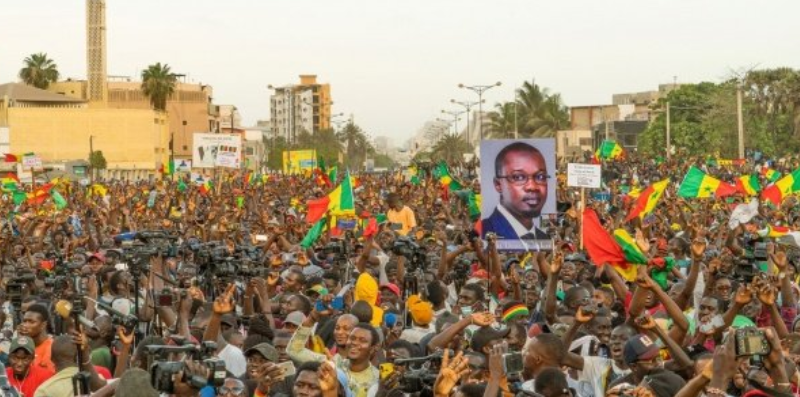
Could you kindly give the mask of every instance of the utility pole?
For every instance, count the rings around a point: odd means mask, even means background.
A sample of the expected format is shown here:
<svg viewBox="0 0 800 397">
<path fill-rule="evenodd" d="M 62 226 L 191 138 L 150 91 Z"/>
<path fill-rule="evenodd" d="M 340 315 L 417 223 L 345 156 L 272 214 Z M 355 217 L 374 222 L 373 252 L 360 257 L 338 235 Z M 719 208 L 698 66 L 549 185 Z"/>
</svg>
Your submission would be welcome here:
<svg viewBox="0 0 800 397">
<path fill-rule="evenodd" d="M 666 158 L 670 160 L 671 150 L 671 131 L 670 108 L 670 103 L 666 101 Z"/>
<path fill-rule="evenodd" d="M 738 135 L 738 153 L 739 159 L 745 159 L 744 133 L 743 117 L 742 104 L 742 90 L 741 81 L 739 81 L 737 85 L 737 113 Z"/>
</svg>

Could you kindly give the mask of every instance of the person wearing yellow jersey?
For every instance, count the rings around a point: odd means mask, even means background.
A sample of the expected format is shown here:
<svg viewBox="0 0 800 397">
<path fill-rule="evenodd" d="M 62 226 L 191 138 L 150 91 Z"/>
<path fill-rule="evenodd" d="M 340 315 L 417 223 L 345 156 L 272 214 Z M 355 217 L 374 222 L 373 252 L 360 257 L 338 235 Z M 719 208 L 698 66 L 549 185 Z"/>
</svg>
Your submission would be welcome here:
<svg viewBox="0 0 800 397">
<path fill-rule="evenodd" d="M 409 235 L 417 225 L 417 224 L 414 212 L 407 206 L 403 205 L 399 195 L 396 193 L 390 193 L 387 200 L 389 210 L 385 213 L 391 229 L 400 235 L 405 236 Z"/>
</svg>

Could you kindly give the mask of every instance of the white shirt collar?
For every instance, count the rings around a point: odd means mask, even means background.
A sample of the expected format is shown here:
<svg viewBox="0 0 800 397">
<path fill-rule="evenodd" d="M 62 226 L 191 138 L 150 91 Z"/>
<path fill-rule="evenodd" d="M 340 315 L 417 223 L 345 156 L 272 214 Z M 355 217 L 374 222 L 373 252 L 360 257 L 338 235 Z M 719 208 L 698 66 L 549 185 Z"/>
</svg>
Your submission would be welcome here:
<svg viewBox="0 0 800 397">
<path fill-rule="evenodd" d="M 514 230 L 518 239 L 525 235 L 532 232 L 535 236 L 537 230 L 535 221 L 530 229 L 526 229 L 513 215 L 511 215 L 508 211 L 501 203 L 497 207 L 499 211 L 509 223 Z"/>
</svg>

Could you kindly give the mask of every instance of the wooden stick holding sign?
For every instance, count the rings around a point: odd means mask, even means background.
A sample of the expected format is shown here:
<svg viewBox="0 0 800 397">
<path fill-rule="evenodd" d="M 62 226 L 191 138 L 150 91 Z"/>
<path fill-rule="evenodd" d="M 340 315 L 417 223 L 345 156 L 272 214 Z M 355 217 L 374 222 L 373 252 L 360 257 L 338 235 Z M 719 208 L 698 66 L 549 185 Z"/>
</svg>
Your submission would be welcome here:
<svg viewBox="0 0 800 397">
<path fill-rule="evenodd" d="M 567 187 L 580 187 L 580 208 L 576 209 L 581 212 L 578 217 L 580 228 L 580 249 L 584 248 L 584 239 L 582 227 L 583 223 L 583 212 L 586 206 L 585 188 L 601 188 L 601 166 L 593 164 L 578 164 L 568 163 L 567 182 Z"/>
<path fill-rule="evenodd" d="M 580 243 L 580 250 L 584 249 L 583 219 L 584 210 L 586 205 L 585 192 L 585 187 L 580 187 L 580 200 L 579 215 L 578 219 L 579 219 Z"/>
</svg>

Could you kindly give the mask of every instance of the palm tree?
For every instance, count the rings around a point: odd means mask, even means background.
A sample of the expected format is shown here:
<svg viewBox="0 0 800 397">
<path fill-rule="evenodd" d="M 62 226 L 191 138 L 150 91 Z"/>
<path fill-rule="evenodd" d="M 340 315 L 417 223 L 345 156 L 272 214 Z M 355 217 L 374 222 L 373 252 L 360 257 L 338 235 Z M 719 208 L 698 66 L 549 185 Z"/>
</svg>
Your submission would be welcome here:
<svg viewBox="0 0 800 397">
<path fill-rule="evenodd" d="M 148 66 L 148 68 L 142 72 L 142 83 L 141 87 L 144 95 L 148 97 L 152 106 L 155 110 L 166 111 L 166 103 L 168 99 L 174 92 L 177 81 L 176 76 L 171 72 L 170 67 L 166 64 L 161 64 L 160 62 L 153 65 Z"/>
<path fill-rule="evenodd" d="M 456 134 L 445 134 L 433 147 L 431 152 L 432 156 L 435 160 L 442 160 L 451 164 L 463 160 L 463 153 L 472 153 L 472 146 L 460 136 Z"/>
<path fill-rule="evenodd" d="M 59 76 L 57 66 L 53 60 L 48 58 L 46 53 L 33 54 L 23 60 L 25 66 L 19 72 L 19 77 L 25 84 L 33 86 L 37 88 L 44 89 L 48 88 L 49 84 L 58 80 Z"/>
<path fill-rule="evenodd" d="M 531 136 L 536 137 L 552 137 L 556 136 L 557 131 L 565 129 L 569 127 L 570 123 L 569 113 L 567 107 L 562 103 L 560 94 L 554 94 L 547 97 L 546 99 L 539 107 L 532 117 L 528 118 L 525 127 L 526 132 L 530 131 Z"/>
<path fill-rule="evenodd" d="M 489 129 L 490 130 L 485 133 L 486 137 L 498 139 L 506 138 L 510 138 L 514 136 L 515 127 L 515 114 L 517 110 L 514 102 L 506 102 L 504 103 L 499 103 L 495 105 L 496 110 L 489 113 L 490 122 Z M 521 123 L 525 121 L 517 119 L 516 123 Z"/>
<path fill-rule="evenodd" d="M 363 131 L 351 121 L 338 133 L 339 140 L 344 144 L 347 158 L 346 164 L 354 169 L 359 169 L 360 165 L 365 161 L 367 153 L 372 147 Z"/>
</svg>

